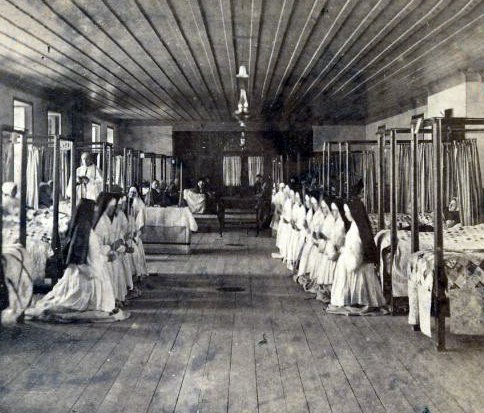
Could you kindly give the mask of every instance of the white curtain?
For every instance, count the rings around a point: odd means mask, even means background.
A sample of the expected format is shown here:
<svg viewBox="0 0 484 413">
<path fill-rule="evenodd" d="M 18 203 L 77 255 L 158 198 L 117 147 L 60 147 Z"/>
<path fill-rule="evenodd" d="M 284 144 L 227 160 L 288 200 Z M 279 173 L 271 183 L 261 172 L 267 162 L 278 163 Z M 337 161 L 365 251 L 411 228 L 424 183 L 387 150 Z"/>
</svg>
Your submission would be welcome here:
<svg viewBox="0 0 484 413">
<path fill-rule="evenodd" d="M 28 147 L 27 161 L 26 174 L 27 179 L 26 180 L 26 204 L 27 206 L 35 209 L 39 209 L 39 192 L 40 160 L 40 152 L 38 148 L 30 145 Z"/>
<path fill-rule="evenodd" d="M 124 163 L 124 157 L 120 155 L 118 155 L 114 157 L 114 184 L 121 187 L 124 187 L 124 169 L 123 171 Z"/>
<path fill-rule="evenodd" d="M 241 186 L 241 158 L 238 156 L 224 156 L 223 161 L 223 178 L 225 186 Z"/>
<path fill-rule="evenodd" d="M 264 157 L 262 156 L 249 156 L 248 159 L 248 169 L 249 185 L 254 187 L 256 175 L 261 174 L 259 175 L 263 175 Z"/>
</svg>

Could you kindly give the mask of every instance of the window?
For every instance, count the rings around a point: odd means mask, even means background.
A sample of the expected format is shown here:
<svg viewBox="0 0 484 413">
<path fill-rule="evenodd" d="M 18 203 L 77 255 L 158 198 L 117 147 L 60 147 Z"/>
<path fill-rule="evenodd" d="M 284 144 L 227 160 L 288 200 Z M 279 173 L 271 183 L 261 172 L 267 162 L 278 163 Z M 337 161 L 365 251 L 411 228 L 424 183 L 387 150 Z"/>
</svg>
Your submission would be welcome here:
<svg viewBox="0 0 484 413">
<path fill-rule="evenodd" d="M 110 127 L 108 127 L 107 130 L 107 140 L 106 138 L 107 143 L 114 144 L 114 129 Z"/>
<path fill-rule="evenodd" d="M 241 157 L 237 156 L 223 156 L 223 180 L 225 186 L 241 186 Z"/>
<path fill-rule="evenodd" d="M 56 112 L 53 112 L 49 111 L 48 114 L 48 134 L 51 135 L 61 135 L 61 114 Z"/>
<path fill-rule="evenodd" d="M 28 103 L 17 100 L 14 100 L 13 104 L 14 114 L 14 129 L 21 131 L 28 131 L 31 135 L 33 131 L 32 110 L 32 105 Z"/>
<path fill-rule="evenodd" d="M 95 123 L 92 123 L 92 141 L 93 143 L 100 142 L 100 125 Z"/>
<path fill-rule="evenodd" d="M 254 187 L 255 183 L 256 177 L 258 174 L 263 175 L 264 171 L 264 157 L 262 156 L 249 156 L 248 159 L 248 171 L 249 185 Z"/>
</svg>

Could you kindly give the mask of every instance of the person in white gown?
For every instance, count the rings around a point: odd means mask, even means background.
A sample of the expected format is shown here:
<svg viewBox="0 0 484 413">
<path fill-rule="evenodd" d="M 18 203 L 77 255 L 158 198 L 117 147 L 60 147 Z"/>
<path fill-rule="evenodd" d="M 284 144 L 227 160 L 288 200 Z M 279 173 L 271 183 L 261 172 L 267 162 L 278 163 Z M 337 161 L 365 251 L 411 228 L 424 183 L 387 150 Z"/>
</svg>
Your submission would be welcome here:
<svg viewBox="0 0 484 413">
<path fill-rule="evenodd" d="M 285 185 L 283 192 L 283 196 L 281 197 L 282 203 L 281 202 L 282 207 L 276 237 L 276 246 L 279 250 L 279 254 L 278 252 L 271 255 L 275 258 L 283 258 L 282 250 L 282 246 L 285 234 L 288 228 L 286 227 L 289 225 L 290 217 L 290 213 L 287 209 L 290 205 L 287 205 L 289 199 L 290 189 L 288 185 Z M 287 217 L 284 217 L 284 209 L 286 206 L 286 213 Z"/>
<path fill-rule="evenodd" d="M 367 314 L 385 306 L 385 301 L 376 269 L 378 262 L 378 251 L 374 241 L 370 222 L 363 203 L 355 199 L 344 205 L 345 214 L 351 225 L 346 235 L 344 244 L 337 262 L 331 296 L 331 304 L 328 308 L 329 312 L 349 314 Z"/>
<path fill-rule="evenodd" d="M 116 226 L 116 232 L 118 235 L 120 246 L 118 250 L 118 255 L 123 267 L 123 271 L 125 278 L 126 286 L 128 290 L 128 297 L 132 298 L 137 295 L 134 289 L 133 279 L 133 275 L 135 275 L 135 269 L 132 254 L 134 250 L 132 247 L 132 239 L 128 217 L 127 204 L 127 195 L 121 194 L 117 204 L 116 211 L 113 221 Z"/>
<path fill-rule="evenodd" d="M 142 278 L 148 275 L 144 248 L 143 243 L 141 238 L 142 232 L 146 222 L 146 207 L 144 203 L 141 199 L 137 190 L 135 187 L 130 187 L 128 194 L 128 216 L 130 217 L 130 221 L 134 251 L 133 256 L 137 279 L 135 284 L 139 284 Z"/>
<path fill-rule="evenodd" d="M 305 232 L 305 239 L 304 246 L 302 251 L 297 273 L 292 277 L 296 283 L 300 277 L 304 277 L 308 272 L 309 258 L 313 249 L 315 246 L 314 231 L 315 233 L 315 226 L 318 222 L 318 218 L 321 213 L 319 206 L 317 193 L 311 193 L 310 195 L 306 195 L 309 199 L 309 207 L 306 215 Z"/>
<path fill-rule="evenodd" d="M 81 165 L 76 170 L 77 203 L 82 199 L 89 199 L 96 201 L 102 190 L 103 183 L 102 172 L 92 161 L 90 153 L 85 152 L 81 154 Z M 70 177 L 66 192 L 68 198 L 70 197 L 72 185 L 72 177 Z"/>
<path fill-rule="evenodd" d="M 287 267 L 290 271 L 294 271 L 298 263 L 305 238 L 306 233 L 305 230 L 306 208 L 301 199 L 299 192 L 295 192 L 295 200 L 292 211 L 292 229 L 288 246 L 287 263 L 286 261 Z"/>
<path fill-rule="evenodd" d="M 116 211 L 117 199 L 115 195 L 107 193 L 101 193 L 98 199 L 97 205 L 98 210 L 94 225 L 94 230 L 100 242 L 102 254 L 106 256 L 106 260 L 103 263 L 104 270 L 110 277 L 113 287 L 117 306 L 123 306 L 127 294 L 126 277 L 124 271 L 124 267 L 121 261 L 119 254 L 124 247 L 120 241 L 118 232 L 117 223 L 114 219 Z"/>
<path fill-rule="evenodd" d="M 327 217 L 323 226 L 323 232 L 326 238 L 324 247 L 320 248 L 320 257 L 316 272 L 316 281 L 319 287 L 317 293 L 316 299 L 324 302 L 329 303 L 336 265 L 341 249 L 344 244 L 346 232 L 349 228 L 350 224 L 344 213 L 343 204 L 341 200 L 335 200 L 331 205 L 330 212 Z"/>
<path fill-rule="evenodd" d="M 331 212 L 330 206 L 328 205 L 329 199 L 326 197 L 321 200 L 321 208 L 325 217 L 320 227 L 318 245 L 318 254 L 310 278 L 312 282 L 311 288 L 311 292 L 319 293 L 320 291 L 321 277 L 324 270 L 322 265 L 324 260 L 324 253 L 330 237 L 330 234 L 333 229 L 335 222 L 334 216 Z"/>
<path fill-rule="evenodd" d="M 114 292 L 110 276 L 104 269 L 103 262 L 107 261 L 107 255 L 102 253 L 102 247 L 99 242 L 99 238 L 92 229 L 95 221 L 96 204 L 93 200 L 82 199 L 79 204 L 69 229 L 66 259 L 66 268 L 62 277 L 50 292 L 37 302 L 34 307 L 25 312 L 27 316 L 40 319 L 71 321 L 81 319 L 88 321 L 92 319 L 126 319 L 127 314 L 116 310 Z M 85 312 L 91 315 L 86 317 Z"/>
<path fill-rule="evenodd" d="M 285 184 L 283 183 L 279 183 L 278 190 L 274 196 L 272 202 L 274 210 L 270 226 L 274 234 L 277 232 L 280 219 L 285 198 L 284 190 Z"/>
<path fill-rule="evenodd" d="M 314 287 L 316 287 L 315 276 L 316 267 L 319 261 L 320 254 L 319 251 L 319 246 L 322 235 L 322 227 L 328 213 L 328 210 L 325 203 L 323 194 L 319 196 L 318 208 L 313 217 L 312 228 L 313 226 L 312 235 L 313 248 L 312 247 L 308 257 L 308 261 L 306 265 L 305 275 L 298 278 L 297 280 L 300 285 L 302 285 L 305 291 L 311 290 Z"/>
<path fill-rule="evenodd" d="M 281 221 L 283 224 L 282 231 L 280 237 L 280 251 L 284 264 L 287 261 L 288 249 L 290 238 L 292 231 L 292 211 L 295 200 L 295 192 L 290 189 L 288 198 L 285 201 L 281 217 Z"/>
</svg>

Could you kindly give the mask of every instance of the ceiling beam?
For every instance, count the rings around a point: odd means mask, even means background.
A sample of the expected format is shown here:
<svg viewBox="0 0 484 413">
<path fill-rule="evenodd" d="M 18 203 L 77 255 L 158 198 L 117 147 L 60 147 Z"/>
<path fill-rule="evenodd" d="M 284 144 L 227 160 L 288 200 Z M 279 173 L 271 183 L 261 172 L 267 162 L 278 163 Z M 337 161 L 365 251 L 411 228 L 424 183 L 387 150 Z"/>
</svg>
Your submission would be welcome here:
<svg viewBox="0 0 484 413">
<path fill-rule="evenodd" d="M 94 76 L 111 89 L 119 89 L 122 94 L 128 95 L 130 89 L 133 100 L 146 107 L 155 106 L 166 116 L 173 117 L 164 108 L 148 98 L 140 92 L 135 79 L 131 82 L 111 70 L 109 66 L 111 62 L 104 61 L 97 57 L 106 57 L 93 51 L 89 43 L 83 44 L 83 38 L 79 38 L 76 32 L 69 33 L 70 27 L 64 26 L 64 22 L 57 19 L 56 15 L 42 8 L 42 2 L 26 3 L 28 10 L 12 5 L 9 1 L 2 4 L 2 19 L 6 20 L 6 15 L 10 18 L 8 22 L 15 30 L 19 30 L 23 33 L 16 32 L 24 41 L 29 43 L 34 39 L 37 44 L 43 44 L 43 48 L 38 51 L 40 55 L 50 46 L 52 54 L 57 54 L 56 59 L 62 64 L 69 66 L 74 62 L 78 65 L 79 71 L 86 77 Z M 70 34 L 78 39 L 75 43 L 70 42 L 66 37 Z M 42 22 L 37 19 L 38 14 L 43 16 Z M 22 27 L 15 22 L 21 22 Z M 91 53 L 84 51 L 89 49 Z"/>
<path fill-rule="evenodd" d="M 114 0 L 102 0 L 104 4 L 116 18 L 130 35 L 133 40 L 142 50 L 146 56 L 146 60 L 149 65 L 163 74 L 166 82 L 173 86 L 174 98 L 177 102 L 179 106 L 183 106 L 190 110 L 190 113 L 195 114 L 195 118 L 203 118 L 206 114 L 196 100 L 192 99 L 197 95 L 184 77 L 183 72 L 179 71 L 171 55 L 167 50 L 153 31 L 152 27 L 135 3 L 131 0 L 124 0 L 123 7 L 119 7 L 119 1 Z M 164 81 L 160 78 L 160 82 Z"/>
</svg>

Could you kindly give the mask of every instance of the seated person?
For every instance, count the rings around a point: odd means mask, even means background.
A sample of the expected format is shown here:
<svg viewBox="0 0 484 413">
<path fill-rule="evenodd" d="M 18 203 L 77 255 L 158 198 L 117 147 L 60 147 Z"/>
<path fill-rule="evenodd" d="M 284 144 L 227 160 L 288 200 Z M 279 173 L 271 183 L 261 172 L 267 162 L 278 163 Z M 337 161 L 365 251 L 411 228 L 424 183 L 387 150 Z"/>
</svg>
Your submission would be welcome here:
<svg viewBox="0 0 484 413">
<path fill-rule="evenodd" d="M 183 198 L 192 213 L 202 214 L 206 213 L 206 205 L 207 197 L 205 191 L 205 178 L 199 178 L 195 187 L 188 189 L 183 192 Z"/>
<path fill-rule="evenodd" d="M 48 182 L 41 182 L 39 186 L 39 208 L 50 208 L 52 205 L 53 185 L 53 181 L 51 180 Z"/>
<path fill-rule="evenodd" d="M 175 178 L 172 183 L 168 186 L 165 192 L 166 196 L 166 201 L 168 205 L 178 205 L 179 201 L 179 195 L 180 191 L 179 180 L 178 178 Z"/>
<path fill-rule="evenodd" d="M 165 197 L 164 191 L 161 188 L 160 182 L 159 181 L 155 179 L 152 183 L 150 189 L 147 194 L 145 198 L 145 203 L 146 205 L 151 207 L 156 206 L 162 206 L 162 207 L 166 206 Z"/>
<path fill-rule="evenodd" d="M 451 228 L 460 223 L 461 222 L 460 217 L 460 215 L 458 203 L 458 199 L 454 197 L 454 198 L 451 199 L 448 207 L 444 213 L 445 221 L 447 228 Z"/>
</svg>

